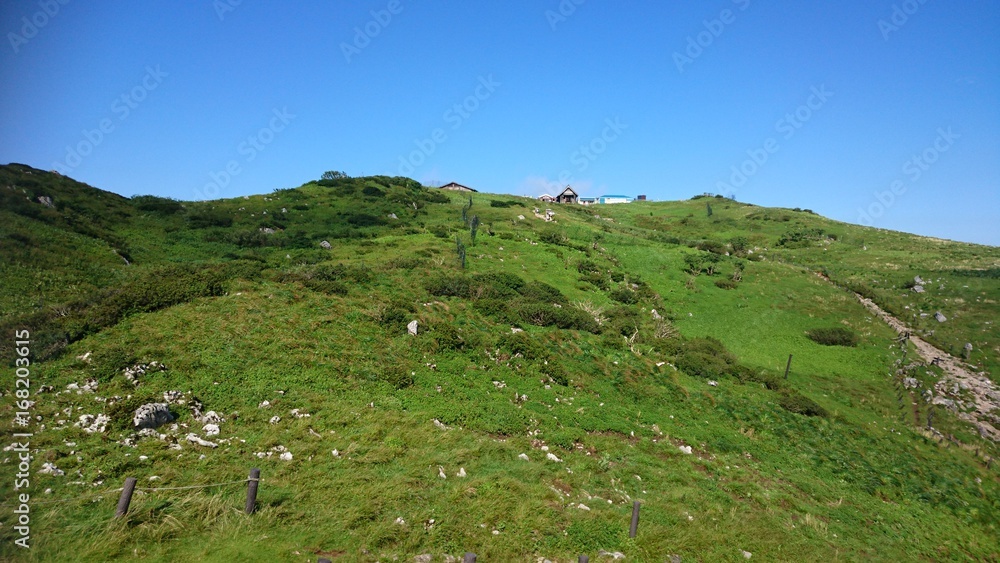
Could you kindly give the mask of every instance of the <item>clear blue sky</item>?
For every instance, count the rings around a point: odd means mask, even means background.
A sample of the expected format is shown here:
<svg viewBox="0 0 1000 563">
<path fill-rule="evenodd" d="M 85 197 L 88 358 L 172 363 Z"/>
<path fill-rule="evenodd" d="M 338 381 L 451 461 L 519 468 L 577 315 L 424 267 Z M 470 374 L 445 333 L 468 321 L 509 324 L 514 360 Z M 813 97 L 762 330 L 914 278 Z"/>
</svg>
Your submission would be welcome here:
<svg viewBox="0 0 1000 563">
<path fill-rule="evenodd" d="M 684 199 L 703 192 L 732 193 L 737 199 L 764 205 L 809 208 L 834 219 L 965 241 L 1000 245 L 1000 3 L 993 0 L 851 0 L 810 2 L 739 0 L 673 3 L 583 0 L 295 2 L 248 0 L 162 1 L 6 0 L 0 9 L 0 80 L 0 162 L 19 162 L 45 169 L 60 168 L 85 183 L 125 195 L 153 194 L 187 200 L 237 196 L 299 185 L 331 169 L 354 175 L 405 173 L 430 185 L 456 181 L 484 191 L 536 195 L 568 182 L 584 195 L 645 194 L 652 199 Z"/>
</svg>

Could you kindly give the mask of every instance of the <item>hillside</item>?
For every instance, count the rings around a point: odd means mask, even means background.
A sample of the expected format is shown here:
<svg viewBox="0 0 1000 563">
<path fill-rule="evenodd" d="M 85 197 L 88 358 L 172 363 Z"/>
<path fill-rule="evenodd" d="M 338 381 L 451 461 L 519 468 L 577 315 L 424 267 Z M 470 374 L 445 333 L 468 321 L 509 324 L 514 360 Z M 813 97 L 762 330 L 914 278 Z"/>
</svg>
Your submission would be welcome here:
<svg viewBox="0 0 1000 563">
<path fill-rule="evenodd" d="M 1000 446 L 975 424 L 1000 428 L 994 382 L 1000 381 L 1000 248 L 945 241 L 834 222 L 806 210 L 766 208 L 719 198 L 588 207 L 551 205 L 552 221 L 534 200 L 504 195 L 455 193 L 425 188 L 407 178 L 369 177 L 318 181 L 264 195 L 204 202 L 181 202 L 148 196 L 126 199 L 23 164 L 0 167 L 0 320 L 7 377 L 2 419 L 14 421 L 15 330 L 31 331 L 31 540 L 30 551 L 14 546 L 16 454 L 5 451 L 0 558 L 22 561 L 77 560 L 212 561 L 385 561 L 476 552 L 480 561 L 574 561 L 579 553 L 622 552 L 628 561 L 743 561 L 863 560 L 1000 560 Z M 950 376 L 857 299 L 865 297 L 977 378 L 985 395 L 948 383 Z M 167 402 L 174 420 L 152 431 L 132 431 L 133 413 L 143 404 Z M 112 519 L 124 478 L 137 477 L 139 490 L 125 519 Z M 262 469 L 257 513 L 242 513 L 249 468 Z M 632 503 L 642 504 L 638 535 L 627 534 Z M 7 443 L 21 429 L 4 423 Z"/>
</svg>

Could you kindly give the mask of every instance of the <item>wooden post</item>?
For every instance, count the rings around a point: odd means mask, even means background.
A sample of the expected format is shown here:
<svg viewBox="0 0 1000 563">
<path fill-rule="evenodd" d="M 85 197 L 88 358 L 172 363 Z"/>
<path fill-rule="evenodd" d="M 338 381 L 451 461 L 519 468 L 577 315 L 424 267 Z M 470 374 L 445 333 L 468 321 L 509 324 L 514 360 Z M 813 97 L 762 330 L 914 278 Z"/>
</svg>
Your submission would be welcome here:
<svg viewBox="0 0 1000 563">
<path fill-rule="evenodd" d="M 474 553 L 470 552 L 466 552 L 463 558 L 463 563 L 476 563 L 477 557 L 478 556 Z"/>
<path fill-rule="evenodd" d="M 586 555 L 580 555 L 578 559 L 578 563 L 589 563 L 589 557 Z"/>
<path fill-rule="evenodd" d="M 127 477 L 116 509 L 115 518 L 120 518 L 126 516 L 137 481 L 137 479 L 133 477 Z"/>
<path fill-rule="evenodd" d="M 252 468 L 249 475 L 247 495 L 245 509 L 246 514 L 253 514 L 256 509 L 256 499 L 258 488 L 260 473 L 260 468 Z"/>
<path fill-rule="evenodd" d="M 790 354 L 787 363 L 784 377 L 787 381 L 789 375 L 790 367 L 792 360 L 792 354 Z"/>
<path fill-rule="evenodd" d="M 633 501 L 633 508 L 629 532 L 629 538 L 635 538 L 639 521 L 640 503 L 639 501 Z"/>
</svg>

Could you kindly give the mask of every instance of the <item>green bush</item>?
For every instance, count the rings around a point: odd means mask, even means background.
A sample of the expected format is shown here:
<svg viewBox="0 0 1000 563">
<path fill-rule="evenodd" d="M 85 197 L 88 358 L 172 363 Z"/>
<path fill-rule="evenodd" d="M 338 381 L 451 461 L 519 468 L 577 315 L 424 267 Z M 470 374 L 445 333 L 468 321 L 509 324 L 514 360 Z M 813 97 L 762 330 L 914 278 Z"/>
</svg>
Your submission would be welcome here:
<svg viewBox="0 0 1000 563">
<path fill-rule="evenodd" d="M 729 290 L 737 289 L 739 283 L 730 279 L 718 279 L 714 281 L 714 285 L 722 289 Z"/>
<path fill-rule="evenodd" d="M 517 206 L 522 207 L 526 207 L 522 202 L 514 200 L 490 200 L 490 206 L 496 208 L 508 208 Z"/>
<path fill-rule="evenodd" d="M 820 328 L 808 330 L 806 334 L 808 338 L 822 345 L 829 346 L 842 346 L 853 347 L 857 345 L 859 341 L 857 334 L 850 330 L 842 327 L 836 327 L 832 328 Z"/>
<path fill-rule="evenodd" d="M 431 295 L 439 296 L 468 297 L 471 293 L 472 282 L 467 276 L 461 275 L 441 274 L 431 278 L 425 283 L 425 287 Z"/>
<path fill-rule="evenodd" d="M 568 299 L 562 294 L 560 290 L 546 283 L 537 281 L 533 281 L 525 284 L 519 289 L 519 293 L 527 300 L 548 303 L 555 303 L 564 304 L 568 303 Z"/>
<path fill-rule="evenodd" d="M 609 297 L 614 300 L 627 305 L 635 304 L 639 302 L 639 296 L 637 292 L 631 289 L 624 287 L 620 287 L 613 290 L 609 293 Z"/>
<path fill-rule="evenodd" d="M 141 211 L 156 213 L 162 215 L 169 215 L 177 213 L 183 210 L 183 206 L 180 201 L 168 198 L 159 197 L 151 195 L 139 195 L 131 197 L 131 201 L 136 208 Z"/>
<path fill-rule="evenodd" d="M 98 381 L 105 383 L 109 382 L 122 373 L 124 369 L 134 364 L 136 360 L 132 353 L 122 346 L 115 345 L 95 352 L 91 359 L 94 375 Z"/>
<path fill-rule="evenodd" d="M 531 360 L 546 358 L 549 355 L 544 345 L 531 338 L 527 333 L 523 332 L 502 335 L 498 342 L 498 346 L 512 355 L 520 354 L 524 358 Z"/>
<path fill-rule="evenodd" d="M 228 227 L 232 225 L 233 218 L 222 210 L 216 209 L 200 209 L 188 213 L 187 217 L 190 227 L 196 229 L 214 227 Z"/>
<path fill-rule="evenodd" d="M 682 371 L 689 375 L 708 378 L 716 378 L 736 372 L 738 364 L 735 358 L 724 346 L 719 340 L 710 337 L 694 338 L 683 342 L 675 360 L 675 365 Z"/>
<path fill-rule="evenodd" d="M 812 400 L 794 391 L 785 389 L 781 394 L 779 401 L 779 405 L 786 410 L 793 413 L 809 416 L 827 417 L 828 413 L 824 408 Z"/>
<path fill-rule="evenodd" d="M 430 331 L 439 351 L 452 350 L 463 350 L 466 346 L 466 342 L 461 333 L 456 327 L 449 323 L 441 323 L 430 327 Z"/>
</svg>

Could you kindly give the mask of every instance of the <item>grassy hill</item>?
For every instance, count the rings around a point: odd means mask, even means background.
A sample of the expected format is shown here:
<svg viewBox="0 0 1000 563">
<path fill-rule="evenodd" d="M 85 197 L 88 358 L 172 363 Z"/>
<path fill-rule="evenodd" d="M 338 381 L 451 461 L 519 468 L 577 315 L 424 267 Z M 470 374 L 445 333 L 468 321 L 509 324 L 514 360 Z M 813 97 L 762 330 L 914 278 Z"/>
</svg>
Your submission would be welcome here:
<svg viewBox="0 0 1000 563">
<path fill-rule="evenodd" d="M 405 178 L 372 177 L 321 181 L 257 196 L 205 202 L 181 202 L 148 196 L 127 199 L 22 165 L 0 166 L 0 321 L 8 380 L 0 412 L 6 422 L 15 419 L 13 331 L 31 330 L 32 388 L 31 550 L 14 546 L 16 455 L 3 452 L 0 556 L 14 560 L 160 560 L 376 561 L 477 552 L 480 561 L 574 560 L 579 553 L 622 552 L 629 561 L 662 561 L 674 553 L 687 561 L 782 560 L 1000 560 L 1000 464 L 986 464 L 1000 449 L 947 408 L 927 402 L 942 371 L 923 362 L 845 288 L 867 296 L 945 352 L 967 356 L 971 369 L 1000 377 L 1000 249 L 843 224 L 803 210 L 765 208 L 718 198 L 608 206 L 552 206 L 552 221 L 534 200 L 503 195 L 442 193 Z M 143 437 L 130 430 L 136 407 L 168 400 L 176 420 Z M 112 520 L 120 486 L 129 475 L 140 482 L 127 518 Z M 242 514 L 249 468 L 262 468 L 257 514 Z M 634 500 L 642 502 L 639 534 L 628 538 L 629 518 Z M 220 418 L 218 436 L 204 430 L 208 410 Z M 915 275 L 926 281 L 923 294 L 913 291 Z M 105 430 L 86 432 L 100 414 Z M 49 463 L 62 475 L 37 473 Z M 189 442 L 192 433 L 216 447 Z M 18 428 L 4 424 L 8 443 Z"/>
</svg>

